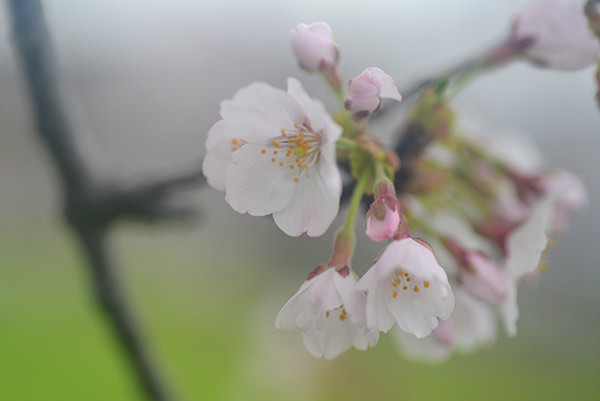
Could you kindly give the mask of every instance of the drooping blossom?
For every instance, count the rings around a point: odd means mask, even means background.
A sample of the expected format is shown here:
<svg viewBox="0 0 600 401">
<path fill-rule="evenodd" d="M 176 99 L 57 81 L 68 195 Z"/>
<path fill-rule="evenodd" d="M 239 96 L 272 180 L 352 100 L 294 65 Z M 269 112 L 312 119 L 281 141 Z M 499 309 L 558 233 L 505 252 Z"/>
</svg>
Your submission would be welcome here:
<svg viewBox="0 0 600 401">
<path fill-rule="evenodd" d="M 384 179 L 375 184 L 375 189 L 374 194 L 375 200 L 368 210 L 365 225 L 367 235 L 374 241 L 381 241 L 391 239 L 395 234 L 400 224 L 402 217 L 402 208 L 397 198 L 393 184 L 388 179 Z"/>
<path fill-rule="evenodd" d="M 350 94 L 348 98 L 345 102 L 345 107 L 357 118 L 365 118 L 378 109 L 382 98 L 388 98 L 401 101 L 402 97 L 394 83 L 393 78 L 377 67 L 372 67 L 364 70 L 361 74 L 350 81 Z"/>
<path fill-rule="evenodd" d="M 470 293 L 476 297 L 493 305 L 498 305 L 504 301 L 508 295 L 510 283 L 510 278 L 506 270 L 495 262 L 485 254 L 477 252 L 468 252 L 465 256 L 465 267 L 459 271 L 459 278 L 461 282 Z"/>
<path fill-rule="evenodd" d="M 600 42 L 590 29 L 588 21 L 584 11 L 585 0 L 536 0 L 517 17 L 513 26 L 513 35 L 516 41 L 530 41 L 531 43 L 524 51 L 525 56 L 541 66 L 561 70 L 575 70 L 587 67 L 597 62 L 600 49 Z"/>
<path fill-rule="evenodd" d="M 341 176 L 336 163 L 336 141 L 341 135 L 341 129 L 331 118 L 320 101 L 310 98 L 297 80 L 289 77 L 287 93 L 262 82 L 252 84 L 238 91 L 232 100 L 221 102 L 221 120 L 210 129 L 206 143 L 207 153 L 202 166 L 210 186 L 226 191 L 226 200 L 234 210 L 256 216 L 272 214 L 276 224 L 288 235 L 298 236 L 305 232 L 310 236 L 319 236 L 325 232 L 337 214 L 342 187 Z"/>
<path fill-rule="evenodd" d="M 366 274 L 358 281 L 357 288 L 368 292 L 367 308 L 367 326 L 387 333 L 396 322 L 401 329 L 420 338 L 427 336 L 438 324 L 438 319 L 448 319 L 454 307 L 454 297 L 446 273 L 438 263 L 429 246 L 418 240 L 408 237 L 400 237 L 389 244 Z"/>
<path fill-rule="evenodd" d="M 441 362 L 445 360 L 455 351 L 467 353 L 474 351 L 479 348 L 493 344 L 496 337 L 496 317 L 491 307 L 474 298 L 459 286 L 455 289 L 456 301 L 455 307 L 451 317 L 447 320 L 441 320 L 430 336 L 419 339 L 401 330 L 394 330 L 393 332 L 396 343 L 401 352 L 408 358 L 429 362 Z"/>
<path fill-rule="evenodd" d="M 321 70 L 331 70 L 335 68 L 339 57 L 337 47 L 333 41 L 332 36 L 332 31 L 329 25 L 324 22 L 317 22 L 309 25 L 303 24 L 298 24 L 291 34 L 292 49 L 301 67 L 310 72 L 315 72 Z"/>
<path fill-rule="evenodd" d="M 534 207 L 527 219 L 523 222 L 508 235 L 506 246 L 506 268 L 511 279 L 506 299 L 500 306 L 500 312 L 504 323 L 505 329 L 510 336 L 516 335 L 516 325 L 519 315 L 517 300 L 517 287 L 522 278 L 537 269 L 544 251 L 548 244 L 548 237 L 547 233 L 550 225 L 556 199 L 561 191 L 557 191 L 547 196 Z"/>
<path fill-rule="evenodd" d="M 568 218 L 572 213 L 586 207 L 589 202 L 587 190 L 581 180 L 573 174 L 564 170 L 560 170 L 545 179 L 543 184 L 547 192 L 551 192 L 556 188 L 563 188 L 562 192 L 557 198 L 554 205 L 554 211 L 551 224 L 554 231 L 561 232 L 567 228 Z"/>
<path fill-rule="evenodd" d="M 486 254 L 482 252 L 469 250 L 465 248 L 458 242 L 460 238 L 456 238 L 446 237 L 445 244 L 447 248 L 451 253 L 458 264 L 457 277 L 460 283 L 474 296 L 493 305 L 500 305 L 506 298 L 509 290 L 510 278 L 506 270 L 500 266 Z"/>
<path fill-rule="evenodd" d="M 280 329 L 293 329 L 297 328 L 302 331 L 304 343 L 308 351 L 316 357 L 334 358 L 353 346 L 361 351 L 376 345 L 379 335 L 378 330 L 368 330 L 365 325 L 365 308 L 367 300 L 364 293 L 356 289 L 356 279 L 349 271 L 347 267 L 338 270 L 324 266 L 317 268 L 316 274 L 311 274 L 296 293 L 284 306 L 276 317 L 275 328 Z"/>
</svg>

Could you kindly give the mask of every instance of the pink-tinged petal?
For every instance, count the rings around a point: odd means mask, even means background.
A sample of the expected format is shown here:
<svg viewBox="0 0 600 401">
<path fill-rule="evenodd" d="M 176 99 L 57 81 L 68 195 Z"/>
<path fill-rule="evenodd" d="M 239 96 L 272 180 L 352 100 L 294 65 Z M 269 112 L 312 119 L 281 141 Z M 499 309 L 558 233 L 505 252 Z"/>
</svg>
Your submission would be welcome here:
<svg viewBox="0 0 600 401">
<path fill-rule="evenodd" d="M 393 78 L 382 70 L 376 67 L 366 68 L 365 72 L 366 72 L 372 76 L 373 80 L 378 82 L 380 87 L 380 98 L 386 98 L 393 99 L 398 101 L 402 101 L 402 97 L 399 92 L 394 82 Z"/>
<path fill-rule="evenodd" d="M 434 329 L 432 334 L 436 340 L 443 344 L 452 345 L 454 341 L 454 330 L 453 326 L 449 320 L 438 320 L 438 326 Z"/>
<path fill-rule="evenodd" d="M 562 193 L 557 197 L 552 218 L 552 228 L 556 231 L 564 231 L 568 225 L 568 219 L 571 213 L 585 208 L 589 202 L 589 197 L 586 189 L 582 181 L 575 175 L 567 171 L 560 170 L 543 181 L 548 192 L 554 192 L 557 188 L 562 189 Z"/>
<path fill-rule="evenodd" d="M 296 78 L 288 78 L 287 82 L 288 86 L 288 93 L 294 97 L 300 104 L 304 111 L 310 127 L 316 132 L 321 133 L 323 143 L 335 143 L 342 136 L 342 128 L 335 123 L 320 100 L 312 98 L 307 94 L 302 85 Z"/>
<path fill-rule="evenodd" d="M 335 68 L 338 58 L 338 51 L 336 46 L 332 39 L 332 32 L 330 26 L 323 22 L 318 22 L 310 25 L 300 24 L 292 31 L 291 36 L 292 49 L 301 67 L 310 72 L 315 72 L 321 70 Z"/>
<path fill-rule="evenodd" d="M 271 158 L 262 154 L 263 145 L 248 143 L 234 153 L 232 162 L 227 169 L 226 176 L 226 200 L 233 209 L 241 213 L 248 213 L 254 216 L 262 216 L 279 211 L 288 205 L 293 198 L 296 184 L 293 179 L 294 172 L 271 161 Z"/>
<path fill-rule="evenodd" d="M 395 234 L 398 229 L 402 218 L 400 206 L 395 196 L 384 196 L 375 200 L 375 202 L 371 205 L 367 214 L 365 232 L 374 241 L 381 241 L 391 239 Z"/>
<path fill-rule="evenodd" d="M 305 232 L 312 237 L 320 236 L 327 230 L 338 213 L 342 184 L 341 175 L 336 167 L 323 158 L 319 162 L 319 167 L 315 166 L 301 173 L 298 179 L 292 200 L 287 206 L 273 214 L 275 222 L 280 229 L 290 236 L 298 236 Z"/>
<path fill-rule="evenodd" d="M 281 129 L 288 129 L 293 128 L 295 124 L 302 124 L 304 120 L 304 112 L 301 106 L 295 98 L 284 91 L 273 87 L 263 82 L 256 82 L 238 91 L 232 100 L 226 100 L 221 103 L 221 115 L 233 128 L 239 132 L 239 136 L 249 142 L 263 143 L 281 135 Z"/>
<path fill-rule="evenodd" d="M 495 312 L 486 304 L 474 298 L 463 290 L 458 289 L 455 291 L 456 301 L 455 308 L 451 318 L 454 330 L 454 344 L 457 349 L 464 352 L 471 352 L 481 347 L 490 345 L 494 343 L 496 338 L 496 319 Z"/>
<path fill-rule="evenodd" d="M 225 189 L 225 178 L 227 166 L 231 163 L 232 153 L 246 142 L 236 136 L 238 133 L 223 120 L 220 120 L 212 126 L 208 133 L 206 144 L 207 151 L 203 163 L 203 172 L 208 182 L 213 188 L 224 191 Z"/>
<path fill-rule="evenodd" d="M 553 210 L 556 194 L 551 194 L 537 204 L 527 219 L 509 234 L 507 241 L 507 255 L 506 264 L 509 274 L 514 278 L 519 278 L 535 270 L 538 266 L 543 252 L 546 248 L 548 243 L 547 231 L 549 227 Z"/>
<path fill-rule="evenodd" d="M 587 67 L 596 63 L 600 49 L 600 42 L 590 29 L 584 11 L 585 0 L 540 0 L 533 3 L 518 16 L 513 27 L 513 35 L 517 41 L 531 40 L 532 44 L 525 50 L 525 55 L 534 62 L 544 67 L 562 70 L 575 70 Z"/>
<path fill-rule="evenodd" d="M 460 280 L 469 291 L 474 296 L 493 305 L 498 305 L 504 301 L 508 294 L 511 279 L 507 271 L 499 266 L 488 257 L 480 253 L 474 252 L 469 252 L 466 257 L 467 268 L 460 269 Z"/>
<path fill-rule="evenodd" d="M 404 356 L 410 359 L 420 361 L 431 363 L 439 363 L 448 359 L 452 352 L 452 346 L 438 341 L 433 334 L 424 338 L 418 338 L 400 329 L 394 329 L 392 333 L 397 346 Z"/>
<path fill-rule="evenodd" d="M 375 111 L 379 107 L 381 98 L 390 98 L 399 101 L 402 99 L 391 77 L 378 68 L 372 67 L 365 70 L 358 76 L 354 78 L 350 81 L 350 94 L 345 103 L 345 107 L 357 118 L 365 118 Z"/>
</svg>

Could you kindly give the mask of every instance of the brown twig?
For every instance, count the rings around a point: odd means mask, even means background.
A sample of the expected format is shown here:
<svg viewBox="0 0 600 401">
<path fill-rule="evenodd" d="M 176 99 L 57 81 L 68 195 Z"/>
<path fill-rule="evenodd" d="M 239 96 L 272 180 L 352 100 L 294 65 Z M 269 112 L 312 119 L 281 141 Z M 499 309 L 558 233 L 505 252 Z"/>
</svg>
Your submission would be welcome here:
<svg viewBox="0 0 600 401">
<path fill-rule="evenodd" d="M 131 186 L 122 186 L 113 182 L 98 184 L 76 146 L 75 133 L 68 120 L 55 73 L 55 65 L 50 49 L 49 31 L 46 25 L 42 8 L 39 0 L 7 0 L 13 28 L 15 47 L 20 60 L 24 77 L 37 127 L 38 136 L 46 147 L 57 172 L 62 189 L 64 214 L 67 223 L 78 240 L 86 259 L 98 303 L 112 326 L 122 348 L 137 376 L 142 389 L 151 400 L 164 401 L 172 399 L 143 341 L 140 328 L 127 301 L 118 276 L 118 268 L 110 250 L 110 230 L 113 222 L 132 217 L 146 221 L 177 218 L 191 214 L 191 209 L 172 207 L 167 201 L 172 192 L 177 189 L 203 183 L 200 167 L 172 177 Z"/>
</svg>

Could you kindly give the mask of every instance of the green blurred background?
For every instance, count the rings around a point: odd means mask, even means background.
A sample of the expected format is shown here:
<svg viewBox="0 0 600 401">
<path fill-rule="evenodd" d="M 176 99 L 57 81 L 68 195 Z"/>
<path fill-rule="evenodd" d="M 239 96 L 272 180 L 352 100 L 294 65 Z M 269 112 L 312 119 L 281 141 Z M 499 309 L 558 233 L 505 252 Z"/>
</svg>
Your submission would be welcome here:
<svg viewBox="0 0 600 401">
<path fill-rule="evenodd" d="M 377 348 L 364 352 L 352 350 L 333 361 L 313 359 L 304 349 L 300 333 L 274 330 L 274 315 L 314 266 L 328 258 L 333 228 L 323 238 L 287 238 L 269 220 L 238 215 L 226 205 L 221 194 L 208 187 L 181 200 L 197 204 L 202 213 L 199 223 L 182 226 L 153 227 L 123 226 L 113 238 L 122 278 L 158 359 L 171 384 L 185 400 L 579 400 L 600 400 L 600 291 L 598 235 L 600 182 L 597 176 L 597 152 L 600 147 L 600 116 L 593 102 L 592 69 L 570 74 L 537 70 L 522 63 L 480 78 L 456 100 L 460 109 L 491 127 L 528 132 L 540 145 L 549 162 L 580 174 L 590 191 L 591 207 L 574 218 L 569 232 L 558 238 L 558 247 L 550 254 L 550 271 L 534 286 L 526 286 L 520 294 L 521 315 L 518 338 L 509 339 L 500 332 L 497 345 L 470 355 L 457 355 L 443 365 L 430 365 L 402 359 L 389 336 L 382 336 Z M 478 2 L 474 0 L 369 2 L 368 7 L 359 2 L 238 2 L 57 0 L 45 2 L 61 65 L 60 72 L 82 148 L 99 174 L 136 178 L 167 172 L 201 159 L 206 131 L 218 117 L 218 101 L 231 96 L 236 89 L 258 78 L 283 87 L 286 75 L 300 76 L 310 93 L 324 98 L 333 109 L 334 101 L 317 79 L 298 70 L 288 47 L 289 30 L 297 23 L 325 20 L 331 24 L 342 55 L 342 73 L 348 78 L 375 64 L 394 76 L 402 89 L 416 78 L 433 73 L 481 49 L 503 35 L 510 19 L 526 1 Z M 91 294 L 87 272 L 71 237 L 61 224 L 53 171 L 33 132 L 10 42 L 9 27 L 2 9 L 0 30 L 0 401 L 141 400 L 131 372 Z M 363 274 L 380 248 L 361 234 L 354 269 Z M 372 127 L 386 141 L 395 116 Z"/>
</svg>

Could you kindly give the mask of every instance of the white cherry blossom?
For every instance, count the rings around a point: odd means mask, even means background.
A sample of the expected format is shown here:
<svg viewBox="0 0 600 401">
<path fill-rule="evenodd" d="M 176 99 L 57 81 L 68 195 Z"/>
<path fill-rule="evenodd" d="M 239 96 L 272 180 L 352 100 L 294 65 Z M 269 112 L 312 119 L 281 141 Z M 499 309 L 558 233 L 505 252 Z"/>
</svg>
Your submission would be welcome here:
<svg viewBox="0 0 600 401">
<path fill-rule="evenodd" d="M 275 325 L 277 329 L 298 329 L 302 330 L 304 343 L 308 351 L 314 356 L 329 359 L 333 359 L 351 347 L 363 350 L 376 345 L 379 335 L 378 330 L 368 330 L 365 325 L 365 308 L 367 300 L 365 294 L 355 288 L 356 278 L 345 269 L 345 277 L 333 268 L 328 269 L 305 281 L 297 292 L 284 306 L 276 317 Z"/>
<path fill-rule="evenodd" d="M 221 103 L 221 120 L 210 129 L 206 143 L 207 153 L 203 163 L 203 169 L 210 185 L 217 189 L 226 191 L 226 200 L 234 210 L 256 216 L 272 214 L 277 226 L 290 236 L 298 236 L 305 232 L 310 236 L 320 236 L 326 231 L 337 214 L 342 187 L 341 176 L 336 163 L 336 142 L 341 135 L 341 128 L 335 124 L 321 102 L 308 96 L 299 81 L 289 77 L 287 93 L 260 81 L 238 91 L 232 100 L 227 100 Z"/>
<path fill-rule="evenodd" d="M 379 258 L 364 276 L 358 281 L 357 288 L 368 292 L 367 311 L 367 326 L 385 332 L 389 331 L 396 322 L 402 330 L 413 334 L 419 338 L 427 336 L 438 324 L 438 318 L 443 319 L 449 318 L 454 306 L 454 296 L 444 269 L 439 265 L 429 246 L 410 237 L 393 240 L 382 253 Z"/>
<path fill-rule="evenodd" d="M 525 55 L 533 61 L 545 67 L 561 70 L 575 70 L 587 67 L 597 62 L 600 49 L 600 42 L 590 29 L 589 24 L 584 12 L 584 7 L 586 0 L 536 0 L 517 17 L 513 27 L 513 34 L 516 40 L 521 41 L 531 40 L 531 44 L 525 49 Z"/>
</svg>

